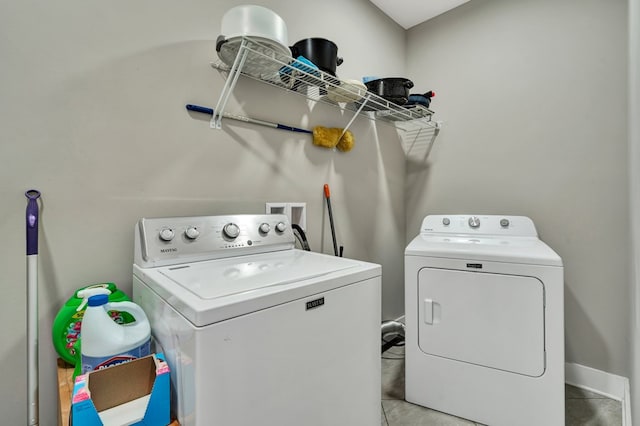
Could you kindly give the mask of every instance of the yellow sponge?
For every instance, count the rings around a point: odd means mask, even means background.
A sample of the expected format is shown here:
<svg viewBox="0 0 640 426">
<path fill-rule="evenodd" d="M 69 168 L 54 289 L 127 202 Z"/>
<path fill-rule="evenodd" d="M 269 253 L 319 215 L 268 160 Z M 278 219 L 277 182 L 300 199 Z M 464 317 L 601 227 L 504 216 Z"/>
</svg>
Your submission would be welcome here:
<svg viewBox="0 0 640 426">
<path fill-rule="evenodd" d="M 355 140 L 351 131 L 347 130 L 343 136 L 340 139 L 337 145 L 337 149 L 343 152 L 347 152 L 351 150 L 353 148 Z"/>
<path fill-rule="evenodd" d="M 327 128 L 319 126 L 313 127 L 313 141 L 314 145 L 315 145 L 327 148 L 334 148 L 337 144 L 340 136 L 343 130 L 336 128 Z"/>
<path fill-rule="evenodd" d="M 327 148 L 333 148 L 337 147 L 340 151 L 347 152 L 353 148 L 354 142 L 353 133 L 347 130 L 343 136 L 344 129 L 340 128 L 328 128 L 319 126 L 313 127 L 313 144 L 319 146 Z"/>
</svg>

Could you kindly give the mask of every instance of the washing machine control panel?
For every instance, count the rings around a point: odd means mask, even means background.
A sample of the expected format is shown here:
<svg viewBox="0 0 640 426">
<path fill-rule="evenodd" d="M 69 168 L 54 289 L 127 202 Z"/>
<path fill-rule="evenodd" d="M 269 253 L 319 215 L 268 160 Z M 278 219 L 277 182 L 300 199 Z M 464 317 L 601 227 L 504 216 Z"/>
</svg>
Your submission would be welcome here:
<svg viewBox="0 0 640 426">
<path fill-rule="evenodd" d="M 429 215 L 424 218 L 421 228 L 421 233 L 472 234 L 516 236 L 528 236 L 537 237 L 537 232 L 532 220 L 527 217 L 521 216 L 487 215 Z"/>
<path fill-rule="evenodd" d="M 294 248 L 295 239 L 286 215 L 276 214 L 262 214 L 258 215 L 238 215 L 156 218 L 144 218 L 139 221 L 135 230 L 134 261 L 140 266 L 157 266 L 221 258 Z"/>
</svg>

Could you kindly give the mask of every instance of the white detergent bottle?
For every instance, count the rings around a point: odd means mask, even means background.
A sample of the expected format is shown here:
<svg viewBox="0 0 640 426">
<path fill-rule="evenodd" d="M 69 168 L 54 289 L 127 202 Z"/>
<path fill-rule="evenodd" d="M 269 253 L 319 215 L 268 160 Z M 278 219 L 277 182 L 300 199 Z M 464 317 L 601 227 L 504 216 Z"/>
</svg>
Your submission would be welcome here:
<svg viewBox="0 0 640 426">
<path fill-rule="evenodd" d="M 84 314 L 81 326 L 81 354 L 82 374 L 149 355 L 150 351 L 151 333 L 150 324 L 142 308 L 135 303 L 127 301 L 109 303 L 107 294 L 100 294 L 89 297 L 88 306 Z M 108 312 L 110 310 L 129 312 L 136 320 L 131 323 L 122 325 L 113 321 Z"/>
</svg>

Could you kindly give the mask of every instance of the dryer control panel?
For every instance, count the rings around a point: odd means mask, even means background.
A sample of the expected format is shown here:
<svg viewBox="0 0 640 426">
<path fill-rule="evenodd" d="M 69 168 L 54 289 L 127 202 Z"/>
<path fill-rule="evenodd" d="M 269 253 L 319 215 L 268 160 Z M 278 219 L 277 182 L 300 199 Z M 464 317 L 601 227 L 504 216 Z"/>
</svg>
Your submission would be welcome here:
<svg viewBox="0 0 640 426">
<path fill-rule="evenodd" d="M 293 248 L 295 241 L 287 216 L 279 214 L 262 214 L 258 215 L 235 215 L 161 218 L 144 218 L 139 220 L 135 228 L 134 261 L 140 267 L 151 267 L 245 255 Z"/>
<path fill-rule="evenodd" d="M 530 218 L 523 216 L 479 215 L 429 215 L 424 218 L 421 228 L 421 233 L 473 234 L 478 235 L 513 236 L 534 237 L 538 236 L 534 223 Z"/>
</svg>

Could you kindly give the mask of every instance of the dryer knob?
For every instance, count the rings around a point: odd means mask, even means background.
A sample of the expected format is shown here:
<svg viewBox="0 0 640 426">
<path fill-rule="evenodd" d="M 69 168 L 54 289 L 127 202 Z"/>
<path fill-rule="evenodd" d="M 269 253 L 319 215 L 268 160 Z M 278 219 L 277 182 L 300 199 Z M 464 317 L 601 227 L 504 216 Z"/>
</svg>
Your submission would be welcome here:
<svg viewBox="0 0 640 426">
<path fill-rule="evenodd" d="M 185 231 L 185 236 L 189 239 L 194 240 L 199 236 L 199 232 L 197 228 L 195 227 L 188 227 Z"/>
<path fill-rule="evenodd" d="M 239 235 L 240 231 L 239 227 L 236 224 L 232 223 L 228 223 L 223 228 L 223 234 L 229 238 L 234 239 Z"/>
<path fill-rule="evenodd" d="M 469 218 L 468 223 L 471 228 L 478 228 L 480 225 L 480 220 L 477 216 L 473 216 Z"/>
<path fill-rule="evenodd" d="M 263 234 L 267 234 L 270 230 L 270 225 L 267 223 L 261 223 L 259 227 L 259 232 Z"/>
<path fill-rule="evenodd" d="M 164 228 L 160 231 L 159 236 L 159 238 L 164 241 L 171 241 L 174 237 L 175 236 L 174 231 L 170 228 Z"/>
<path fill-rule="evenodd" d="M 501 227 L 508 227 L 510 223 L 508 219 L 504 219 L 504 218 L 500 220 L 500 223 Z"/>
<path fill-rule="evenodd" d="M 280 222 L 276 224 L 276 231 L 283 233 L 287 228 L 285 223 L 284 222 Z"/>
</svg>

